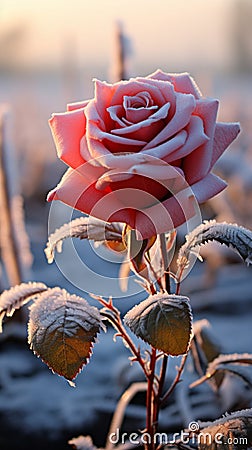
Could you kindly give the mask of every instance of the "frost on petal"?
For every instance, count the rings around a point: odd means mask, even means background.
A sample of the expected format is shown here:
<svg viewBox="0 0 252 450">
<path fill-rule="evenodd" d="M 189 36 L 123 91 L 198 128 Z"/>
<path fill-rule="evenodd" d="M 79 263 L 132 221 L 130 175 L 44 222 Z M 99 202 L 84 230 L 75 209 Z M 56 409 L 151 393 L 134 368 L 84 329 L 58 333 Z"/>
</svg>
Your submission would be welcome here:
<svg viewBox="0 0 252 450">
<path fill-rule="evenodd" d="M 187 94 L 189 93 L 193 94 L 196 98 L 200 98 L 202 95 L 195 81 L 194 80 L 187 72 L 183 73 L 164 73 L 162 70 L 158 69 L 158 70 L 148 76 L 148 78 L 167 81 L 171 82 L 177 92 L 182 92 Z"/>
<path fill-rule="evenodd" d="M 235 139 L 238 135 L 240 131 L 240 127 L 239 123 L 217 123 L 216 125 L 214 138 L 213 153 L 211 165 L 212 167 L 215 163 L 220 157 L 226 149 Z"/>
<path fill-rule="evenodd" d="M 192 191 L 194 194 L 197 200 L 200 204 L 205 202 L 219 193 L 224 189 L 227 187 L 227 183 L 223 180 L 217 176 L 212 173 L 210 173 L 207 175 L 202 179 L 192 185 L 191 186 Z"/>
<path fill-rule="evenodd" d="M 81 101 L 72 103 L 68 103 L 67 106 L 67 111 L 71 111 L 79 109 L 82 109 L 87 106 L 90 101 L 91 100 L 83 100 L 85 101 Z"/>
<path fill-rule="evenodd" d="M 197 203 L 190 189 L 184 189 L 175 196 L 146 209 L 147 210 L 137 211 L 135 219 L 135 227 L 140 233 L 143 238 L 148 238 L 156 234 L 167 233 L 165 232 L 171 231 L 191 218 L 197 213 L 198 209 Z M 134 225 L 132 225 L 133 229 Z"/>
<path fill-rule="evenodd" d="M 174 115 L 165 127 L 149 142 L 147 144 L 142 150 L 146 150 L 162 143 L 184 128 L 190 121 L 191 115 L 195 108 L 196 103 L 194 98 L 192 94 L 187 94 L 177 93 L 176 98 L 176 110 Z"/>
<path fill-rule="evenodd" d="M 212 167 L 211 163 L 213 154 L 213 146 L 214 132 L 216 124 L 216 118 L 218 107 L 218 101 L 214 99 L 200 99 L 196 104 L 194 114 L 202 119 L 204 127 L 204 131 L 208 139 L 208 140 L 196 149 L 189 154 L 187 156 L 184 160 L 183 166 L 184 168 L 186 178 L 189 184 L 191 185 L 205 177 L 210 171 Z"/>
<path fill-rule="evenodd" d="M 80 142 L 85 133 L 86 121 L 84 113 L 82 109 L 78 109 L 70 112 L 59 114 L 53 114 L 49 122 L 59 158 L 71 167 L 75 168 L 79 166 L 85 162 L 80 154 Z"/>
</svg>

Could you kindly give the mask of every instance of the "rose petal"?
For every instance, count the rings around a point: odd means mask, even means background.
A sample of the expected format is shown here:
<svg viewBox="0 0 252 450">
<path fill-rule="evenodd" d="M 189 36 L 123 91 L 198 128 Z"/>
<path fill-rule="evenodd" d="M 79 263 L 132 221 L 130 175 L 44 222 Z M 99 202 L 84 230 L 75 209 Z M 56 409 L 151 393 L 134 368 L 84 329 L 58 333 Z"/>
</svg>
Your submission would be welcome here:
<svg viewBox="0 0 252 450">
<path fill-rule="evenodd" d="M 101 165 L 108 168 L 113 168 L 117 167 L 117 163 L 122 169 L 125 165 L 128 167 L 129 162 L 129 158 L 131 161 L 133 156 L 138 158 L 140 154 L 138 153 L 124 152 L 112 153 L 107 149 L 103 143 L 98 141 L 95 139 L 89 139 L 88 145 L 89 149 L 89 155 L 91 155 L 89 159 L 90 163 L 97 165 Z"/>
<path fill-rule="evenodd" d="M 126 119 L 132 123 L 137 123 L 145 121 L 149 117 L 158 109 L 158 106 L 152 106 L 147 108 L 143 107 L 139 108 L 127 108 L 126 113 Z"/>
<path fill-rule="evenodd" d="M 107 188 L 107 187 L 110 183 L 124 181 L 129 179 L 133 177 L 132 173 L 128 172 L 122 172 L 121 170 L 117 169 L 111 169 L 101 176 L 97 181 L 94 187 L 98 190 L 103 190 Z"/>
<path fill-rule="evenodd" d="M 195 183 L 204 177 L 211 169 L 211 164 L 213 153 L 213 143 L 214 133 L 216 122 L 216 118 L 218 107 L 218 100 L 201 100 L 197 102 L 195 113 L 201 117 L 204 122 L 205 133 L 210 139 L 204 144 L 200 146 L 185 158 L 183 165 L 184 170 L 185 174 L 187 180 L 190 185 Z"/>
<path fill-rule="evenodd" d="M 189 94 L 183 94 L 177 93 L 176 100 L 176 111 L 174 115 L 167 125 L 163 128 L 161 132 L 144 147 L 143 150 L 148 150 L 146 149 L 152 148 L 169 139 L 173 135 L 184 128 L 188 124 L 190 120 L 191 115 L 195 108 L 196 103 L 193 95 Z"/>
<path fill-rule="evenodd" d="M 170 163 L 182 158 L 183 158 L 189 154 L 193 151 L 198 147 L 205 143 L 210 139 L 205 135 L 204 131 L 203 122 L 201 118 L 196 116 L 192 116 L 190 122 L 186 128 L 186 133 L 187 138 L 185 144 L 180 147 L 181 148 L 176 149 L 165 156 L 164 159 L 167 163 Z M 185 130 L 183 130 L 181 133 L 185 132 Z"/>
<path fill-rule="evenodd" d="M 82 109 L 87 106 L 87 104 L 92 100 L 87 100 L 83 101 L 77 102 L 67 104 L 67 111 L 72 111 L 78 109 Z"/>
<path fill-rule="evenodd" d="M 113 95 L 119 84 L 120 83 L 115 83 L 114 85 L 104 82 L 98 81 L 100 80 L 95 79 L 94 81 L 95 85 L 95 94 L 94 101 L 96 109 L 98 114 L 101 119 L 107 122 L 109 119 L 109 115 L 107 111 L 108 107 L 112 106 L 111 100 Z"/>
<path fill-rule="evenodd" d="M 77 167 L 85 162 L 80 154 L 80 139 L 85 135 L 86 120 L 83 109 L 79 109 L 74 111 L 58 114 L 53 114 L 49 122 L 56 147 L 58 156 L 60 159 L 73 168 Z"/>
<path fill-rule="evenodd" d="M 114 213 L 122 209 L 123 206 L 116 196 L 113 192 L 109 193 L 102 191 L 98 191 L 90 180 L 86 178 L 87 172 L 82 174 L 75 170 L 69 169 L 67 171 L 56 188 L 49 193 L 47 199 L 48 201 L 59 200 L 72 207 L 88 214 L 91 214 L 93 209 L 95 209 L 95 214 L 92 214 L 96 217 L 106 221 Z M 125 217 L 122 213 L 122 217 L 125 218 Z"/>
<path fill-rule="evenodd" d="M 123 103 L 124 109 L 132 108 L 149 107 L 153 105 L 153 101 L 149 93 L 149 92 L 144 91 L 139 93 L 134 96 L 129 96 L 127 95 L 123 97 Z"/>
<path fill-rule="evenodd" d="M 86 161 L 95 166 L 103 165 L 102 158 L 102 157 L 110 154 L 109 150 L 104 146 L 104 144 L 92 138 L 87 141 L 86 136 L 82 138 L 80 145 L 80 152 L 82 156 Z"/>
<path fill-rule="evenodd" d="M 93 165 L 98 166 L 100 165 L 109 169 L 117 168 L 120 169 L 127 169 L 132 166 L 132 165 L 149 161 L 154 158 L 148 155 L 142 154 L 140 151 L 139 153 L 125 152 L 112 153 L 105 147 L 103 143 L 98 141 L 94 139 L 90 139 L 88 144 L 92 147 L 91 151 L 93 156 L 91 156 L 89 149 L 88 150 L 84 138 L 83 147 L 82 149 L 82 141 L 81 145 L 83 157 Z"/>
<path fill-rule="evenodd" d="M 211 173 L 208 174 L 208 175 L 201 180 L 191 186 L 193 192 L 195 196 L 199 203 L 203 203 L 205 202 L 219 193 L 224 189 L 227 187 L 227 183 L 223 180 L 221 179 L 217 176 Z"/>
<path fill-rule="evenodd" d="M 238 123 L 217 123 L 216 125 L 214 137 L 213 154 L 211 163 L 211 167 L 213 166 L 226 149 L 233 141 L 236 138 L 240 131 L 240 127 Z"/>
<path fill-rule="evenodd" d="M 94 100 L 91 100 L 88 104 L 85 109 L 85 115 L 87 119 L 87 123 L 89 122 L 96 123 L 102 131 L 106 132 L 106 131 L 108 128 L 108 124 L 107 122 L 105 126 L 105 123 L 103 119 L 99 114 L 97 109 L 96 104 Z"/>
<path fill-rule="evenodd" d="M 145 91 L 149 93 L 155 105 L 162 106 L 164 103 L 164 98 L 160 89 L 153 85 L 149 84 L 146 80 L 142 81 L 138 81 L 137 79 L 130 79 L 129 81 L 125 82 L 118 83 L 118 84 L 111 99 L 111 105 L 123 104 L 123 96 L 133 96 L 137 94 Z"/>
<path fill-rule="evenodd" d="M 109 84 L 95 79 L 95 96 L 94 101 L 98 114 L 103 121 L 107 124 L 108 128 L 111 128 L 112 123 L 110 122 L 111 120 L 107 108 L 112 106 L 119 105 L 123 103 L 123 97 L 126 95 L 131 96 L 143 91 L 147 91 L 150 95 L 156 105 L 162 106 L 164 102 L 164 98 L 162 94 L 158 88 L 149 84 L 142 82 L 134 81 L 136 80 L 132 79 L 128 81 L 123 81 L 113 84 Z"/>
<path fill-rule="evenodd" d="M 139 129 L 148 127 L 152 127 L 153 123 L 157 122 L 162 119 L 166 119 L 170 106 L 169 102 L 168 104 L 163 105 L 160 109 L 146 119 L 141 122 L 137 123 L 134 124 L 125 128 L 111 130 L 111 133 L 115 134 L 120 136 L 129 134 L 139 130 Z M 148 139 L 148 134 L 147 132 L 146 138 Z"/>
<path fill-rule="evenodd" d="M 156 79 L 137 77 L 136 80 L 140 82 L 143 82 L 148 85 L 155 88 L 156 89 L 158 89 L 161 94 L 163 99 L 163 103 L 165 103 L 170 102 L 172 106 L 173 105 L 175 104 L 175 93 L 173 85 L 169 82 Z M 174 113 L 174 111 L 171 112 Z"/>
<path fill-rule="evenodd" d="M 126 123 L 122 121 L 120 117 L 122 117 L 124 113 L 124 110 L 122 106 L 120 105 L 116 105 L 114 106 L 108 107 L 107 110 L 112 120 L 122 127 L 126 127 L 127 125 Z"/>
<path fill-rule="evenodd" d="M 128 179 L 132 178 L 133 175 L 139 175 L 149 179 L 158 181 L 163 180 L 162 185 L 168 189 L 172 186 L 169 181 L 178 178 L 183 178 L 184 181 L 184 175 L 182 169 L 167 164 L 160 161 L 160 164 L 153 164 L 153 160 L 149 163 L 145 163 L 131 166 L 127 169 L 122 170 L 117 168 L 108 171 L 101 176 L 98 180 L 96 184 L 96 189 L 102 190 L 106 188 L 108 184 L 115 182 L 124 181 Z M 127 185 L 124 185 L 124 188 L 127 188 Z"/>
<path fill-rule="evenodd" d="M 185 189 L 174 197 L 172 197 L 162 203 L 159 203 L 143 211 L 137 211 L 133 228 L 136 228 L 143 238 L 148 238 L 154 235 L 168 232 L 172 230 L 193 217 L 198 209 L 195 199 L 190 189 Z"/>
<path fill-rule="evenodd" d="M 153 148 L 147 149 L 149 150 L 144 150 L 140 153 L 145 154 L 146 154 L 159 158 L 164 158 L 171 153 L 173 154 L 177 149 L 177 152 L 179 148 L 184 145 L 187 137 L 187 131 L 183 130 L 166 142 L 160 145 Z M 165 162 L 169 162 L 167 158 Z M 179 158 L 175 158 L 173 159 L 177 159 Z"/>
<path fill-rule="evenodd" d="M 98 124 L 94 122 L 89 121 L 88 120 L 86 129 L 87 137 L 88 142 L 90 138 L 97 139 L 98 141 L 102 141 L 106 139 L 107 141 L 115 143 L 121 146 L 121 145 L 132 146 L 142 146 L 147 143 L 146 142 L 146 141 L 128 138 L 105 132 L 100 129 Z M 118 146 L 118 151 L 122 151 L 124 150 L 119 147 Z"/>
<path fill-rule="evenodd" d="M 128 192 L 122 191 L 121 196 L 116 192 L 99 191 L 95 188 L 94 183 L 90 183 L 89 180 L 85 180 L 85 177 L 76 171 L 69 168 L 56 188 L 48 193 L 47 201 L 58 200 L 80 211 L 105 221 L 116 221 L 126 223 L 130 225 L 134 225 L 136 212 L 134 208 L 127 207 L 124 202 L 129 200 L 132 196 L 131 191 Z"/>
<path fill-rule="evenodd" d="M 199 99 L 202 95 L 197 85 L 194 80 L 187 72 L 183 73 L 175 74 L 169 73 L 165 73 L 159 69 L 158 70 L 151 74 L 146 78 L 168 81 L 170 82 L 174 85 L 175 91 L 180 92 L 187 94 L 193 94 L 196 99 Z"/>
</svg>

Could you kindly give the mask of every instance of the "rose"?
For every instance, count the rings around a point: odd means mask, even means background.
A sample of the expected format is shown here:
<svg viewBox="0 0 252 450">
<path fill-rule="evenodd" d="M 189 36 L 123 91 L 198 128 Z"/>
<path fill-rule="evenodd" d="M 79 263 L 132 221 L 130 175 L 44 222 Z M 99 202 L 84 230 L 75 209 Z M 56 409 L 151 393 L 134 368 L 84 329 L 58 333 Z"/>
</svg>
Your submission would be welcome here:
<svg viewBox="0 0 252 450">
<path fill-rule="evenodd" d="M 166 74 L 159 70 L 144 78 L 140 77 L 112 84 L 95 80 L 95 99 L 69 105 L 66 113 L 53 115 L 49 121 L 56 146 L 59 158 L 70 166 L 60 183 L 48 196 L 49 201 L 58 199 L 81 211 L 106 221 L 115 221 L 124 222 L 140 232 L 143 238 L 167 231 L 180 225 L 195 213 L 194 202 L 204 202 L 223 190 L 226 185 L 224 181 L 211 173 L 211 169 L 224 151 L 239 133 L 239 125 L 235 123 L 216 123 L 218 101 L 210 98 L 204 98 L 193 80 L 187 73 L 177 74 Z"/>
</svg>

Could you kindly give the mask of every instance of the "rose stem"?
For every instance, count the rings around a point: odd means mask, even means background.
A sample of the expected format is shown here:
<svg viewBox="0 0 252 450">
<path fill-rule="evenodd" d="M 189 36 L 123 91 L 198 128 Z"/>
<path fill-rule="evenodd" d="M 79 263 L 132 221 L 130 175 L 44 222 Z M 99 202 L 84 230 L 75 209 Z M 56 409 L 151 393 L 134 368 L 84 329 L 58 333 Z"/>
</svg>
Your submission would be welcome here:
<svg viewBox="0 0 252 450">
<path fill-rule="evenodd" d="M 177 371 L 177 374 L 172 384 L 165 394 L 160 398 L 160 404 L 162 404 L 171 394 L 180 380 L 181 375 L 183 371 L 187 357 L 188 354 L 184 354 L 181 360 L 181 363 Z"/>
<path fill-rule="evenodd" d="M 145 445 L 146 450 L 153 450 L 154 435 L 153 422 L 153 397 L 154 393 L 153 388 L 153 383 L 155 375 L 156 349 L 152 348 L 152 350 L 149 369 L 147 370 L 145 363 L 142 358 L 140 354 L 140 350 L 136 348 L 134 344 L 127 333 L 121 321 L 120 312 L 113 306 L 111 298 L 109 302 L 107 302 L 101 298 L 97 297 L 97 300 L 110 311 L 111 311 L 115 314 L 112 316 L 104 311 L 101 312 L 103 316 L 107 318 L 116 330 L 126 343 L 134 356 L 134 360 L 138 361 L 142 368 L 147 380 L 146 408 L 146 426 L 148 437 L 147 441 Z"/>
<path fill-rule="evenodd" d="M 94 297 L 106 308 L 115 314 L 112 316 L 104 311 L 101 311 L 101 314 L 106 317 L 116 330 L 128 346 L 134 356 L 134 360 L 138 361 L 143 370 L 143 371 L 148 380 L 149 373 L 146 368 L 145 363 L 141 356 L 139 348 L 137 348 L 131 339 L 123 325 L 121 319 L 119 310 L 113 306 L 111 298 L 108 302 L 103 299 L 99 297 Z"/>
<path fill-rule="evenodd" d="M 161 402 L 160 400 L 162 396 L 163 386 L 164 386 L 165 378 L 168 362 L 168 355 L 163 353 L 162 362 L 160 373 L 158 380 L 158 389 L 157 394 L 155 398 L 154 411 L 153 417 L 154 423 L 158 424 L 158 418 Z M 167 255 L 166 240 L 165 234 L 161 234 L 160 237 L 160 245 L 163 263 L 163 265 L 165 272 L 165 289 L 168 293 L 169 294 L 170 293 L 170 289 L 169 264 Z"/>
<path fill-rule="evenodd" d="M 182 269 L 181 267 L 178 275 L 177 278 L 176 295 L 179 295 L 180 290 L 181 280 L 184 270 L 184 267 L 182 267 Z"/>
<path fill-rule="evenodd" d="M 155 372 L 156 356 L 156 349 L 152 347 L 152 350 L 150 360 L 149 373 L 147 390 L 146 403 L 146 429 L 148 437 L 147 442 L 145 446 L 147 450 L 152 450 L 154 447 L 154 419 L 153 415 L 154 413 L 155 398 L 154 383 Z"/>
<path fill-rule="evenodd" d="M 168 293 L 170 293 L 170 285 L 169 268 L 169 264 L 167 252 L 166 243 L 166 238 L 164 233 L 160 234 L 160 244 L 161 252 L 163 263 L 165 278 L 165 288 Z"/>
</svg>

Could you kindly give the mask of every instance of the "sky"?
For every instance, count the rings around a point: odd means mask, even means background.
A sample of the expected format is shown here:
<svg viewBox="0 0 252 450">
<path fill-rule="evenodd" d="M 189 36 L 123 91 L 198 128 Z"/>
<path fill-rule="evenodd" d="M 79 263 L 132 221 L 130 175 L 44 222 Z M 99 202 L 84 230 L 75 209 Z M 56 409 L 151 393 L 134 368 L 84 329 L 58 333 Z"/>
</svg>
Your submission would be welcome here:
<svg viewBox="0 0 252 450">
<path fill-rule="evenodd" d="M 112 53 L 115 23 L 118 19 L 123 23 L 124 29 L 132 44 L 132 53 L 133 69 L 138 70 L 138 66 L 145 65 L 153 66 L 162 65 L 165 71 L 171 69 L 183 70 L 187 65 L 197 64 L 203 67 L 228 63 L 230 56 L 230 33 L 232 33 L 233 7 L 235 0 L 69 0 L 65 2 L 61 0 L 0 0 L 0 37 L 11 29 L 20 27 L 21 31 L 19 42 L 19 50 L 15 57 L 21 64 L 31 66 L 46 65 L 58 65 L 70 59 L 75 60 L 77 65 L 87 65 L 94 64 L 102 66 L 108 62 Z"/>
</svg>

